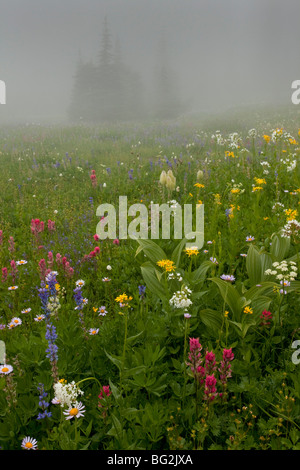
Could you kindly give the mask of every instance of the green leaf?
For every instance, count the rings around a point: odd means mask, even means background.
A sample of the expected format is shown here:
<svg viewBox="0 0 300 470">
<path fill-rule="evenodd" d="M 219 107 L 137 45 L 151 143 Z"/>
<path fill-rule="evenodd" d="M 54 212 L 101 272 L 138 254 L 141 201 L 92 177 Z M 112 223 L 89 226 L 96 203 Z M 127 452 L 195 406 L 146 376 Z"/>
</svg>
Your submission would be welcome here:
<svg viewBox="0 0 300 470">
<path fill-rule="evenodd" d="M 221 316 L 219 312 L 211 309 L 204 309 L 199 312 L 199 315 L 201 320 L 206 326 L 214 331 L 218 331 L 220 330 L 222 325 L 222 321 Z"/>
<path fill-rule="evenodd" d="M 191 282 L 194 283 L 201 283 L 205 281 L 206 275 L 210 267 L 215 266 L 213 265 L 215 264 L 210 261 L 204 261 L 200 266 L 200 267 L 195 270 L 191 275 Z"/>
<path fill-rule="evenodd" d="M 278 234 L 276 234 L 272 236 L 272 244 L 270 250 L 270 252 L 274 257 L 276 261 L 280 262 L 285 259 L 289 251 L 290 247 L 290 238 L 282 237 Z"/>
<path fill-rule="evenodd" d="M 152 240 L 138 239 L 137 241 L 139 245 L 139 246 L 136 252 L 136 257 L 140 252 L 144 252 L 149 259 L 151 261 L 155 264 L 159 261 L 163 259 L 167 259 L 167 256 L 160 246 Z"/>
<path fill-rule="evenodd" d="M 119 370 L 122 370 L 123 364 L 121 359 L 120 359 L 116 356 L 110 355 L 104 348 L 104 351 L 107 356 L 111 361 L 112 362 L 117 366 Z"/>
<path fill-rule="evenodd" d="M 223 298 L 225 304 L 229 306 L 234 315 L 235 319 L 239 320 L 242 308 L 249 303 L 245 297 L 241 297 L 235 287 L 228 282 L 218 278 L 210 278 L 219 288 L 221 294 Z"/>
<path fill-rule="evenodd" d="M 267 269 L 271 268 L 272 264 L 272 257 L 269 253 L 260 252 L 254 245 L 250 245 L 247 255 L 246 262 L 246 267 L 249 278 L 252 286 L 258 284 L 262 283 L 266 278 L 265 274 L 264 274 Z"/>
<path fill-rule="evenodd" d="M 164 288 L 160 282 L 159 279 L 160 274 L 155 268 L 152 264 L 151 262 L 145 262 L 141 267 L 141 272 L 147 288 L 154 294 L 158 296 L 161 300 L 166 300 L 166 293 Z"/>
<path fill-rule="evenodd" d="M 185 238 L 183 238 L 177 245 L 175 249 L 173 251 L 171 256 L 171 260 L 174 261 L 175 266 L 178 268 L 180 266 L 180 262 L 183 249 L 186 244 L 188 240 Z"/>
</svg>

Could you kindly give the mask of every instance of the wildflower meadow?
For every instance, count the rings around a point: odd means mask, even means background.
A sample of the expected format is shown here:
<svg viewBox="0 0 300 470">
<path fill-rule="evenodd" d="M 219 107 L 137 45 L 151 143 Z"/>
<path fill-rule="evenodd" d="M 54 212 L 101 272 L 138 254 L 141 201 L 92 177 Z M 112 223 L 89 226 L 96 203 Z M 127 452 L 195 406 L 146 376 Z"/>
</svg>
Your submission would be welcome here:
<svg viewBox="0 0 300 470">
<path fill-rule="evenodd" d="M 299 326 L 300 288 L 300 175 L 299 170 L 300 140 L 299 117 L 281 116 L 266 119 L 251 115 L 251 119 L 203 123 L 186 119 L 170 122 L 130 123 L 64 127 L 35 125 L 1 128 L 0 133 L 1 193 L 0 216 L 0 445 L 2 450 L 192 451 L 197 450 L 300 450 L 300 330 Z M 201 247 L 185 237 L 175 237 L 173 231 L 177 208 L 187 205 L 204 207 L 204 241 Z M 128 208 L 136 205 L 166 204 L 170 207 L 169 236 L 151 238 L 151 211 L 142 224 L 136 213 L 119 211 L 119 196 L 127 196 Z M 97 208 L 105 203 L 116 208 L 116 229 L 111 232 L 105 215 L 97 216 Z M 123 236 L 127 229 L 135 233 L 136 237 Z M 99 235 L 99 227 L 109 235 L 105 239 Z"/>
</svg>

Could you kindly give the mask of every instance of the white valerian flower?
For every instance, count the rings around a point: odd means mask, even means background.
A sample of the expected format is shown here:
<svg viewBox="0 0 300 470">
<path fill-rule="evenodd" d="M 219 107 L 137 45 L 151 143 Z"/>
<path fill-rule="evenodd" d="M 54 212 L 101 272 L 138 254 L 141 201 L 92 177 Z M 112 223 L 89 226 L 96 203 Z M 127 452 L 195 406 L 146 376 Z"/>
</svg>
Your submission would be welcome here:
<svg viewBox="0 0 300 470">
<path fill-rule="evenodd" d="M 193 292 L 186 286 L 182 286 L 181 290 L 174 293 L 172 297 L 169 301 L 170 305 L 174 307 L 175 308 L 180 308 L 187 309 L 191 304 L 192 306 L 192 302 L 189 298 L 189 295 Z"/>
<path fill-rule="evenodd" d="M 295 262 L 283 260 L 284 261 L 278 262 L 274 262 L 272 265 L 273 269 L 268 269 L 265 271 L 265 275 L 270 275 L 275 276 L 276 279 L 280 281 L 280 283 L 286 287 L 288 287 L 290 282 L 295 280 L 296 279 L 298 270 Z"/>
<path fill-rule="evenodd" d="M 75 381 L 69 382 L 71 383 L 66 383 L 62 380 L 54 384 L 54 394 L 55 392 L 54 402 L 58 404 L 62 407 L 76 407 L 79 403 L 77 398 L 85 393 L 76 385 Z"/>
<path fill-rule="evenodd" d="M 300 223 L 296 220 L 294 219 L 287 222 L 287 223 L 282 230 L 281 235 L 282 237 L 289 238 L 292 236 L 295 238 L 298 237 L 300 237 Z"/>
</svg>

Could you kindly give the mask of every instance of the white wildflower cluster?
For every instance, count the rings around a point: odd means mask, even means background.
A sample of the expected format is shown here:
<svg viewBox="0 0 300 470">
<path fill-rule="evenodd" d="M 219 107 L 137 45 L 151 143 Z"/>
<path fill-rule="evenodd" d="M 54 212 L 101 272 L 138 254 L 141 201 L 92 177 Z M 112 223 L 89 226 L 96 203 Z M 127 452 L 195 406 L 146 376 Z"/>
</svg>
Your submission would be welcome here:
<svg viewBox="0 0 300 470">
<path fill-rule="evenodd" d="M 173 173 L 171 169 L 170 168 L 166 174 L 166 171 L 164 170 L 162 171 L 160 177 L 160 183 L 162 186 L 166 186 L 168 190 L 173 191 L 175 190 L 176 186 L 176 178 Z"/>
<path fill-rule="evenodd" d="M 289 220 L 285 226 L 283 228 L 281 234 L 282 237 L 286 238 L 295 237 L 293 238 L 300 237 L 300 222 L 296 221 L 298 220 L 292 219 L 294 220 Z"/>
<path fill-rule="evenodd" d="M 265 274 L 268 275 L 276 276 L 276 279 L 282 281 L 283 284 L 285 282 L 284 286 L 285 285 L 289 285 L 289 282 L 293 281 L 296 279 L 297 275 L 297 266 L 295 262 L 293 261 L 288 261 L 284 260 L 279 263 L 280 262 L 274 262 L 272 265 L 273 268 L 265 271 Z"/>
<path fill-rule="evenodd" d="M 223 145 L 221 146 L 225 145 L 226 141 L 227 140 L 223 138 L 219 130 L 218 130 L 214 133 L 216 134 L 212 134 L 211 137 L 212 140 L 217 141 L 215 142 L 219 145 Z"/>
<path fill-rule="evenodd" d="M 278 129 L 272 130 L 271 137 L 272 142 L 282 141 L 288 143 L 294 142 L 295 140 L 293 136 L 290 133 L 283 129 Z"/>
<path fill-rule="evenodd" d="M 55 396 L 51 403 L 58 404 L 62 407 L 66 406 L 69 407 L 75 407 L 79 404 L 78 400 L 78 396 L 85 393 L 76 385 L 75 381 L 68 383 L 66 383 L 62 380 L 53 385 Z"/>
<path fill-rule="evenodd" d="M 280 203 L 281 202 L 277 202 L 273 205 L 272 210 L 275 214 L 278 218 L 279 217 L 284 209 L 284 204 Z"/>
<path fill-rule="evenodd" d="M 232 184 L 233 182 L 231 189 L 232 190 L 238 193 L 239 194 L 243 194 L 245 191 L 246 190 L 241 188 L 243 188 L 243 184 L 241 182 L 239 183 L 235 183 L 233 179 L 231 182 Z"/>
<path fill-rule="evenodd" d="M 254 127 L 252 130 L 251 128 L 248 132 L 248 137 L 255 139 L 257 136 L 257 131 Z"/>
<path fill-rule="evenodd" d="M 240 146 L 241 142 L 241 138 L 237 132 L 232 132 L 234 133 L 229 134 L 228 139 L 228 145 L 231 150 L 238 149 Z"/>
<path fill-rule="evenodd" d="M 171 280 L 178 280 L 180 283 L 183 279 L 181 274 L 177 272 L 178 273 L 170 273 L 168 274 L 168 278 L 166 279 Z"/>
<path fill-rule="evenodd" d="M 187 286 L 183 286 L 181 290 L 175 292 L 172 297 L 169 301 L 170 305 L 174 307 L 174 308 L 183 309 L 188 309 L 188 308 L 192 303 L 192 302 L 189 298 L 189 297 L 192 292 Z"/>
<path fill-rule="evenodd" d="M 59 298 L 58 296 L 50 296 L 48 300 L 47 308 L 50 313 L 51 317 L 53 315 L 56 315 L 61 307 L 60 303 Z"/>
<path fill-rule="evenodd" d="M 270 165 L 267 161 L 263 161 L 261 162 L 260 163 L 260 164 L 263 168 L 263 174 L 269 174 L 269 170 L 267 169 L 271 166 Z"/>
<path fill-rule="evenodd" d="M 297 165 L 296 154 L 291 154 L 288 158 L 284 159 L 280 159 L 280 162 L 284 164 L 286 166 L 286 170 L 289 172 L 294 170 L 295 169 Z"/>
</svg>

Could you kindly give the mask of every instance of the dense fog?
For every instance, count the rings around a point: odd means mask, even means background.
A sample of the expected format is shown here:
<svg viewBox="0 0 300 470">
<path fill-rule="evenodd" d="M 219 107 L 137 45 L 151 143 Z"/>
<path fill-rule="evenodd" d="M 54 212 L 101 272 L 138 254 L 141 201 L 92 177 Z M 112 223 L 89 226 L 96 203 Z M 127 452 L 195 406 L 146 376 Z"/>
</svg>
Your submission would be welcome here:
<svg viewBox="0 0 300 470">
<path fill-rule="evenodd" d="M 170 119 L 189 114 L 221 111 L 236 106 L 271 104 L 276 105 L 291 104 L 291 83 L 300 78 L 300 4 L 298 0 L 155 0 L 0 0 L 0 78 L 6 85 L 6 104 L 0 104 L 0 122 L 53 122 L 110 121 L 134 119 Z"/>
</svg>

